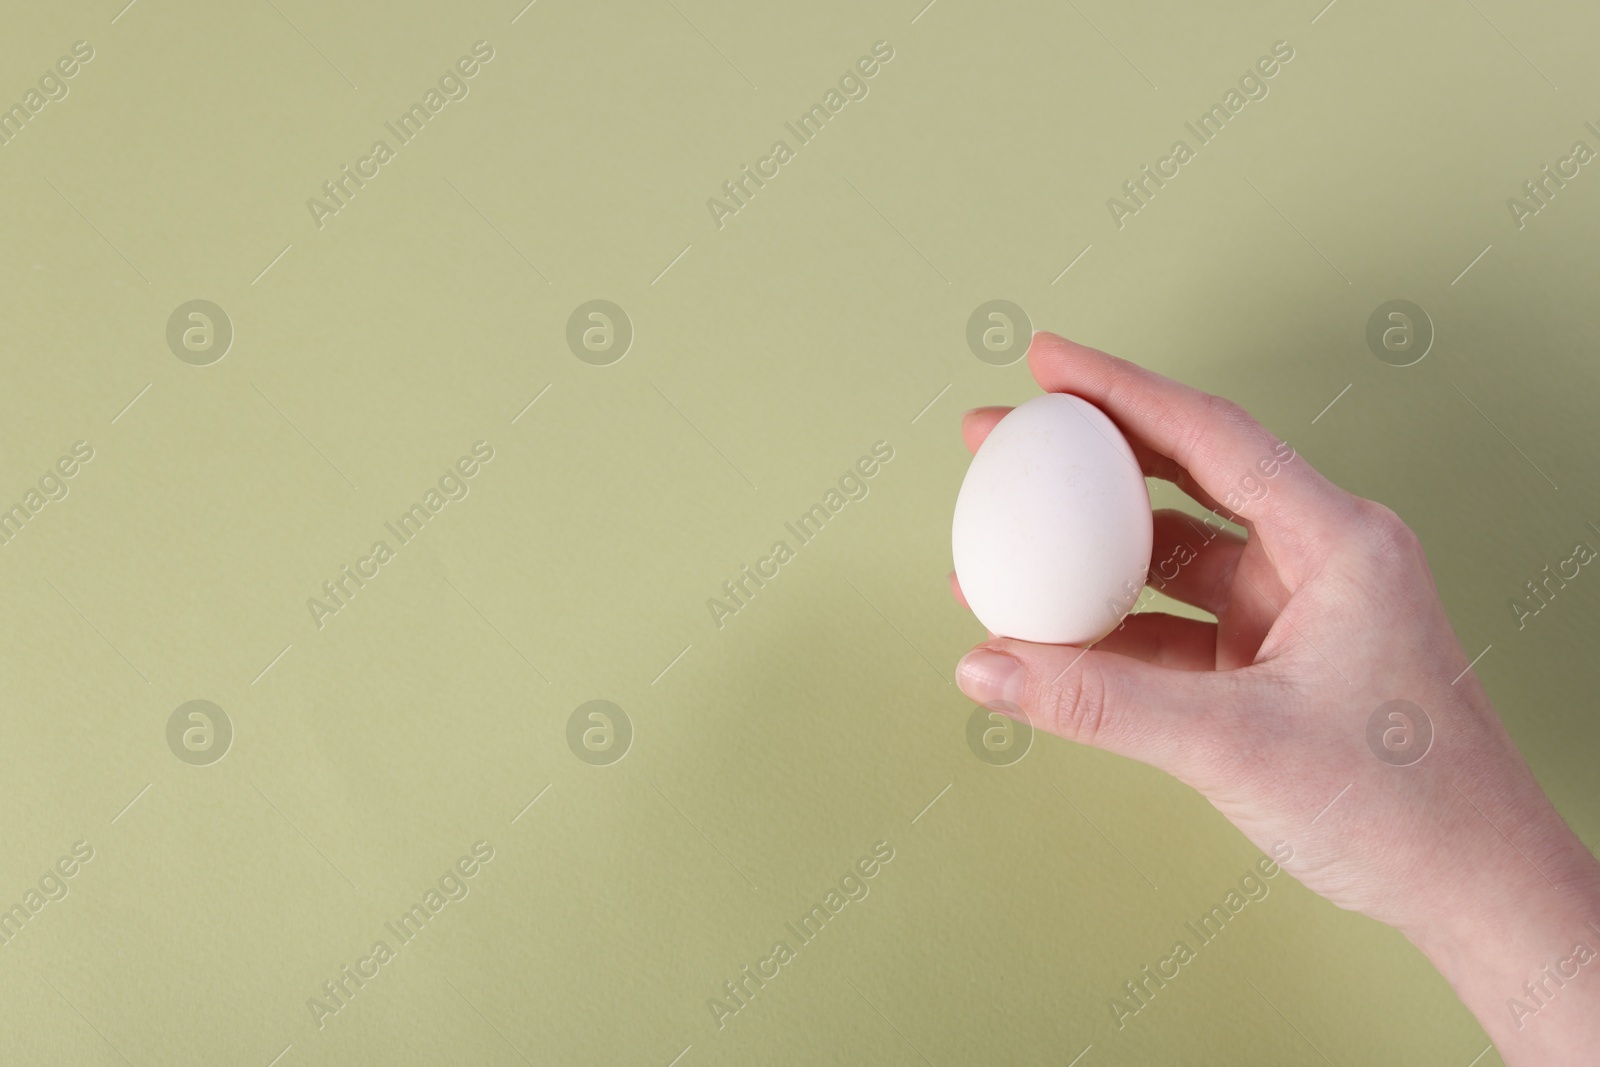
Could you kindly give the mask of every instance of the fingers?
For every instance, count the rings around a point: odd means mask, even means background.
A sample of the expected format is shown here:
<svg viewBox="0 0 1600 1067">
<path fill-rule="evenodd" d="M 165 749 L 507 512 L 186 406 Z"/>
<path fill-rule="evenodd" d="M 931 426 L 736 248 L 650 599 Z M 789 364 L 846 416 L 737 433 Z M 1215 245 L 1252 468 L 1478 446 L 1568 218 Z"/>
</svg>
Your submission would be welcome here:
<svg viewBox="0 0 1600 1067">
<path fill-rule="evenodd" d="M 1004 703 L 1021 709 L 1035 728 L 1145 762 L 1189 782 L 1195 760 L 1215 746 L 1215 731 L 1208 728 L 1215 708 L 1233 706 L 1238 685 L 1234 673 L 1169 669 L 1103 650 L 1036 644 L 997 637 L 968 653 L 957 667 L 957 683 L 970 700 L 997 708 Z"/>
<path fill-rule="evenodd" d="M 952 593 L 954 597 L 961 606 L 970 610 L 970 606 L 967 601 L 962 591 L 956 574 L 952 571 L 949 575 L 949 581 Z"/>
<path fill-rule="evenodd" d="M 1161 509 L 1154 512 L 1152 557 L 1147 585 L 1181 602 L 1218 615 L 1228 606 L 1231 583 L 1247 542 L 1214 521 L 1201 521 L 1177 509 Z"/>
<path fill-rule="evenodd" d="M 1142 469 L 1146 476 L 1170 482 L 1208 510 L 1218 514 L 1227 521 L 1238 522 L 1242 520 L 1208 493 L 1185 468 L 1176 461 L 1154 450 L 1134 437 L 1129 437 L 1129 442 Z"/>
<path fill-rule="evenodd" d="M 1356 498 L 1322 477 L 1308 463 L 1236 404 L 1151 372 L 1132 363 L 1042 331 L 1034 335 L 1028 355 L 1031 370 L 1043 389 L 1076 394 L 1102 407 L 1126 433 L 1187 471 L 1202 490 L 1238 515 L 1253 522 L 1269 539 L 1296 550 L 1298 569 L 1304 575 L 1330 528 L 1345 529 L 1354 521 Z"/>
<path fill-rule="evenodd" d="M 1216 669 L 1217 624 L 1158 612 L 1137 612 L 1127 616 L 1119 627 L 1091 647 L 1096 651 L 1114 653 L 1163 667 L 1194 671 Z"/>
<path fill-rule="evenodd" d="M 994 426 L 1012 409 L 1008 407 L 993 406 L 974 408 L 962 415 L 961 428 L 962 435 L 968 450 L 975 453 Z"/>
</svg>

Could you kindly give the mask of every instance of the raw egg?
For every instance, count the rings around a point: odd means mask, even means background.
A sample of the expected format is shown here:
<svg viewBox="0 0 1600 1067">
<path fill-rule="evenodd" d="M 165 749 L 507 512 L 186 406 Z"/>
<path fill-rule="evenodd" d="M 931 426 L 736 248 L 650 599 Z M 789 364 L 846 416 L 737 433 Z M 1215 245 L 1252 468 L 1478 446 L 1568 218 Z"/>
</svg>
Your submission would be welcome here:
<svg viewBox="0 0 1600 1067">
<path fill-rule="evenodd" d="M 1040 643 L 1082 645 L 1094 643 L 1115 629 L 1135 603 L 1146 581 L 1152 548 L 1152 513 L 1147 487 L 1133 450 L 1111 419 L 1092 403 L 1071 394 L 1051 393 L 1029 400 L 1005 415 L 979 447 L 962 482 L 954 513 L 952 542 L 955 570 L 964 596 L 977 618 L 995 635 Z"/>
</svg>

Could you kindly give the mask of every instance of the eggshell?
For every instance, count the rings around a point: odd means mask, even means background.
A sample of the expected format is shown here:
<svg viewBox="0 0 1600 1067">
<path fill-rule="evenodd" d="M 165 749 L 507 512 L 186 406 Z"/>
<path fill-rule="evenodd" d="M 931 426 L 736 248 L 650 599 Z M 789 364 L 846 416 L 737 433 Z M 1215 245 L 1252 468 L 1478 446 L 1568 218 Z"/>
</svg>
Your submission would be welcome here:
<svg viewBox="0 0 1600 1067">
<path fill-rule="evenodd" d="M 952 542 L 955 569 L 963 594 L 979 620 L 994 634 L 1043 644 L 1092 644 L 1116 628 L 1138 597 L 1147 578 L 1152 546 L 1152 515 L 1147 487 L 1132 448 L 1113 422 L 1091 402 L 1066 393 L 1050 393 L 1029 400 L 1004 416 L 978 449 L 963 480 L 954 511 Z"/>
</svg>

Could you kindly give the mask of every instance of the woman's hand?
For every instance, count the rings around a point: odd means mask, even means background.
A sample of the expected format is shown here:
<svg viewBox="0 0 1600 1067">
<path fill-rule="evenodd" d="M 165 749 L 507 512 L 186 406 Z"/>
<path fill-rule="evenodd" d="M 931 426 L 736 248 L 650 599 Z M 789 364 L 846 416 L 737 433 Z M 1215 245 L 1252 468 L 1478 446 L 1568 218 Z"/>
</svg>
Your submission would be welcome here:
<svg viewBox="0 0 1600 1067">
<path fill-rule="evenodd" d="M 1238 406 L 1092 349 L 1040 332 L 1028 351 L 1030 370 L 1045 391 L 1074 393 L 1098 405 L 1123 429 L 1147 476 L 1172 481 L 1214 515 L 1156 512 L 1150 585 L 1217 617 L 1215 623 L 1141 611 L 1089 649 L 991 638 L 962 659 L 956 676 L 961 689 L 976 702 L 1020 710 L 1039 729 L 1153 764 L 1200 791 L 1250 839 L 1314 892 L 1401 930 L 1434 961 L 1479 1019 L 1509 1065 L 1600 1063 L 1600 865 L 1555 812 L 1503 727 L 1449 624 L 1418 539 L 1392 510 L 1339 489 Z M 1007 409 L 969 411 L 961 430 L 974 450 Z M 1244 526 L 1245 538 L 1225 529 L 1220 518 Z"/>
</svg>

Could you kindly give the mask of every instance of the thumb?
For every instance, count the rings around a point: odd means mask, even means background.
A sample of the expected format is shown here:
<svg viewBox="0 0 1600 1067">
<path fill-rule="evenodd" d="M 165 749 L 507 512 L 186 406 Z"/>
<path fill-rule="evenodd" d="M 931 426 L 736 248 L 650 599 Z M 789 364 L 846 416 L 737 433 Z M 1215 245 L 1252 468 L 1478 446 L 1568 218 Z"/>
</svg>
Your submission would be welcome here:
<svg viewBox="0 0 1600 1067">
<path fill-rule="evenodd" d="M 957 666 L 957 685 L 971 700 L 984 705 L 1009 704 L 1020 709 L 1035 728 L 1147 763 L 1186 781 L 1193 781 L 1189 771 L 1223 740 L 1216 727 L 1220 709 L 1230 707 L 1232 680 L 1227 673 L 1166 668 L 1108 651 L 996 638 L 970 651 Z"/>
</svg>

